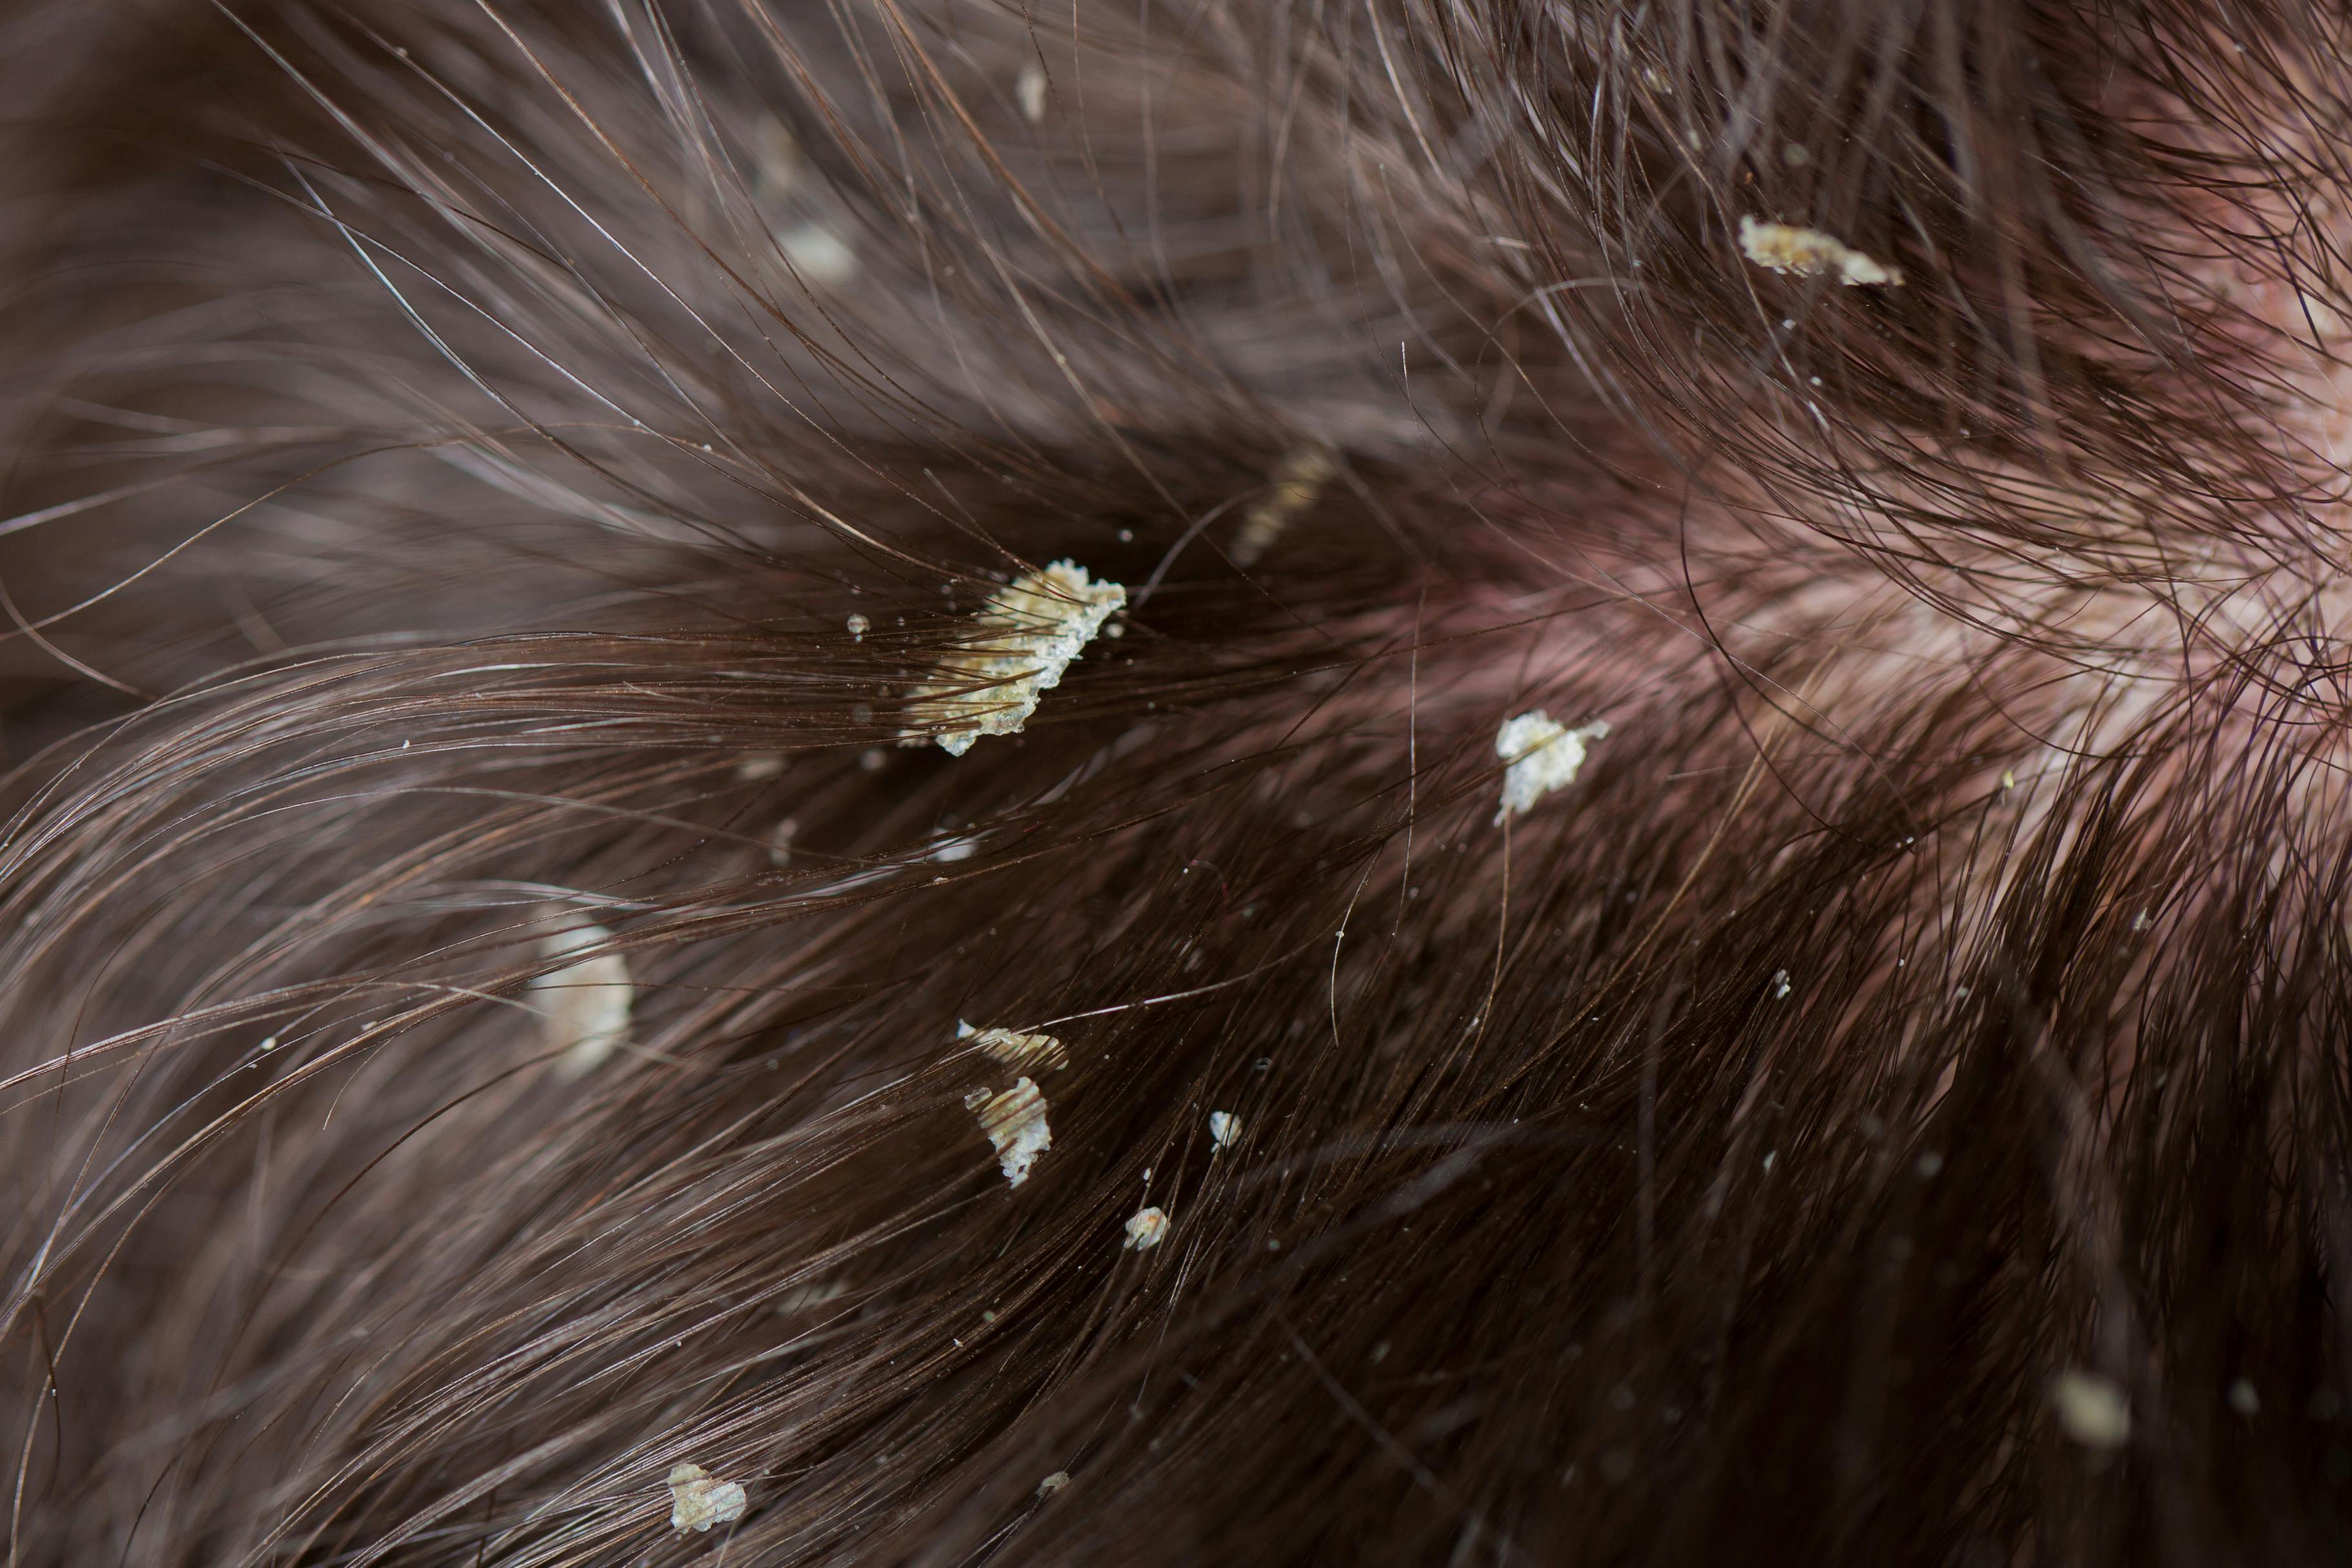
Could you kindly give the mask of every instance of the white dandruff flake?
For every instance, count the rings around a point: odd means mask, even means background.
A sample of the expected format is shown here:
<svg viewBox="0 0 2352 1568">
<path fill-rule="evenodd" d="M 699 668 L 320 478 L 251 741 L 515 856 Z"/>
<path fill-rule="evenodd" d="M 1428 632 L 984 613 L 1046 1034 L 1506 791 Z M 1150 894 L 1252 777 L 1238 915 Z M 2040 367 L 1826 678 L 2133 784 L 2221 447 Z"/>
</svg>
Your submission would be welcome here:
<svg viewBox="0 0 2352 1568">
<path fill-rule="evenodd" d="M 1504 780 L 1501 805 L 1494 820 L 1496 825 L 1530 810 L 1543 795 L 1573 783 L 1587 755 L 1587 742 L 1605 738 L 1611 731 L 1606 721 L 1596 720 L 1572 731 L 1555 722 L 1540 709 L 1509 719 L 1497 732 L 1496 753 L 1508 762 Z"/>
<path fill-rule="evenodd" d="M 1123 1249 L 1140 1251 L 1148 1250 L 1160 1244 L 1169 1227 L 1169 1218 L 1162 1210 L 1155 1206 L 1146 1206 L 1125 1222 Z"/>
<path fill-rule="evenodd" d="M 932 679 L 910 692 L 901 744 L 937 743 L 951 755 L 961 755 L 980 736 L 1016 733 L 1109 616 L 1127 603 L 1126 590 L 1119 584 L 1091 580 L 1086 568 L 1063 560 L 999 589 L 974 617 L 970 637 L 940 660 Z"/>
<path fill-rule="evenodd" d="M 1208 1118 L 1208 1128 L 1213 1145 L 1219 1150 L 1229 1147 L 1238 1139 L 1241 1130 L 1239 1119 L 1231 1113 L 1214 1110 Z"/>
<path fill-rule="evenodd" d="M 1785 970 L 1775 971 L 1772 979 L 1773 995 L 1776 1000 L 1785 999 L 1791 993 L 1791 986 L 1788 973 Z"/>
<path fill-rule="evenodd" d="M 2052 1388 L 2051 1400 L 2061 1427 L 2067 1436 L 2088 1448 L 2117 1449 L 2128 1442 L 2131 1415 L 2124 1393 L 2113 1381 L 2094 1373 L 2070 1370 L 2061 1374 Z"/>
<path fill-rule="evenodd" d="M 1061 1070 L 1068 1065 L 1067 1050 L 1056 1037 L 1043 1033 L 1030 1034 L 997 1027 L 977 1030 L 959 1019 L 958 1039 L 970 1041 L 973 1048 L 1005 1066 L 1017 1070 L 1038 1073 Z"/>
<path fill-rule="evenodd" d="M 858 265 L 855 250 L 835 232 L 816 223 L 800 223 L 777 235 L 777 242 L 791 268 L 807 283 L 828 287 L 844 283 L 857 276 Z"/>
<path fill-rule="evenodd" d="M 1016 1187 L 1024 1182 L 1035 1159 L 1052 1146 L 1046 1114 L 1049 1106 L 1032 1079 L 1023 1077 L 1011 1089 L 999 1093 L 977 1089 L 963 1101 L 993 1145 L 1008 1184 Z"/>
<path fill-rule="evenodd" d="M 1738 234 L 1742 250 L 1750 262 L 1777 273 L 1800 276 L 1835 275 L 1842 286 L 1903 286 L 1903 273 L 1818 230 L 1776 223 L 1760 223 L 1751 216 L 1741 216 Z"/>
<path fill-rule="evenodd" d="M 1296 518 L 1312 505 L 1337 469 L 1333 455 L 1321 447 L 1303 447 L 1287 453 L 1270 473 L 1268 492 L 1247 510 L 1229 552 L 1234 563 L 1243 568 L 1253 566 L 1276 542 Z"/>
<path fill-rule="evenodd" d="M 775 1310 L 780 1315 L 790 1316 L 819 1308 L 843 1296 L 848 1287 L 838 1279 L 798 1285 L 784 1292 L 776 1299 Z"/>
<path fill-rule="evenodd" d="M 737 780 L 747 783 L 764 781 L 780 776 L 785 770 L 787 760 L 782 753 L 756 752 L 745 755 L 737 761 L 734 771 Z"/>
<path fill-rule="evenodd" d="M 1070 1478 L 1066 1471 L 1057 1471 L 1043 1479 L 1037 1489 L 1036 1496 L 1042 1499 L 1069 1485 Z"/>
<path fill-rule="evenodd" d="M 680 1464 L 670 1470 L 667 1482 L 674 1500 L 670 1523 L 675 1531 L 706 1531 L 715 1524 L 731 1522 L 741 1518 L 748 1508 L 745 1489 L 739 1483 L 715 1481 L 703 1468 L 691 1464 Z"/>
<path fill-rule="evenodd" d="M 862 614 L 854 613 L 846 617 L 845 626 L 855 640 L 862 640 L 864 635 L 871 628 L 870 619 Z"/>
<path fill-rule="evenodd" d="M 1015 96 L 1024 119 L 1033 125 L 1041 123 L 1045 119 L 1048 103 L 1048 79 L 1043 66 L 1034 60 L 1023 66 L 1015 83 Z"/>
<path fill-rule="evenodd" d="M 529 983 L 530 1000 L 541 1016 L 543 1037 L 550 1047 L 562 1053 L 554 1065 L 561 1075 L 573 1079 L 593 1070 L 629 1040 L 635 989 L 625 959 L 617 952 L 604 952 L 537 977 Z M 590 922 L 550 934 L 538 942 L 541 959 L 554 962 L 614 942 L 614 933 L 608 929 Z"/>
</svg>

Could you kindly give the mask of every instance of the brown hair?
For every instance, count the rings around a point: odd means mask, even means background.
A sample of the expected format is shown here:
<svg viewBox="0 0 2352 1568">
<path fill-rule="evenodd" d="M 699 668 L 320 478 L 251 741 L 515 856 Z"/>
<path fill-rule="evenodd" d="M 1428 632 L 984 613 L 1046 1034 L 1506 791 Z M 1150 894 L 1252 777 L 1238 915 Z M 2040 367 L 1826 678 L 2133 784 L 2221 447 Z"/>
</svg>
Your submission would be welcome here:
<svg viewBox="0 0 2352 1568">
<path fill-rule="evenodd" d="M 2347 933 L 2340 538 L 2347 22 L 2334 5 L 1424 1 L 1027 9 L 965 0 L 151 4 L 98 18 L 58 0 L 9 22 L 8 487 L 0 500 L 0 729 L 13 765 L 0 859 L 0 1163 L 9 1183 L 0 1393 L 11 1563 L 2334 1562 L 2347 1552 Z"/>
</svg>

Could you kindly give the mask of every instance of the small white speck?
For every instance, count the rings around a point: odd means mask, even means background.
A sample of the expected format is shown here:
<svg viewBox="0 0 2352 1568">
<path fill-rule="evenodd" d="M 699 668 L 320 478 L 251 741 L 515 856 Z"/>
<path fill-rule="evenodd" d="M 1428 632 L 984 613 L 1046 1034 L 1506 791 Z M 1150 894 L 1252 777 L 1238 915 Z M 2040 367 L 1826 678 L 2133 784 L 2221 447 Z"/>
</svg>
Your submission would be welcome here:
<svg viewBox="0 0 2352 1568">
<path fill-rule="evenodd" d="M 1146 1206 L 1125 1222 L 1123 1249 L 1140 1251 L 1150 1249 L 1160 1244 L 1169 1226 L 1168 1216 L 1157 1206 Z"/>
<path fill-rule="evenodd" d="M 2013 771 L 2004 770 L 2001 775 L 2000 782 L 2001 788 L 2004 792 L 2015 789 L 2016 781 Z"/>
<path fill-rule="evenodd" d="M 1930 1179 L 1938 1174 L 1943 1167 L 1944 1160 L 1939 1152 L 1930 1150 L 1922 1152 L 1916 1164 L 1916 1174 L 1923 1179 Z"/>
<path fill-rule="evenodd" d="M 1788 973 L 1784 970 L 1776 971 L 1772 978 L 1773 995 L 1776 1000 L 1784 999 L 1791 994 L 1791 985 Z"/>
<path fill-rule="evenodd" d="M 871 622 L 863 613 L 854 613 L 846 618 L 845 626 L 855 640 L 862 640 L 863 637 L 870 628 Z"/>
<path fill-rule="evenodd" d="M 1042 65 L 1033 60 L 1024 65 L 1015 83 L 1015 95 L 1023 116 L 1032 126 L 1044 121 L 1048 103 L 1048 79 Z"/>
<path fill-rule="evenodd" d="M 1762 1160 L 1762 1169 L 1768 1173 L 1771 1171 L 1777 1160 L 1777 1152 L 1768 1152 Z"/>
<path fill-rule="evenodd" d="M 1042 1499 L 1067 1486 L 1071 1480 L 1067 1471 L 1056 1471 L 1044 1479 L 1038 1485 L 1035 1496 Z"/>
<path fill-rule="evenodd" d="M 670 1523 L 675 1531 L 706 1531 L 715 1524 L 730 1522 L 742 1518 L 747 1507 L 746 1494 L 740 1483 L 716 1483 L 700 1466 L 681 1463 L 670 1471 L 667 1483 L 673 1494 L 674 1502 Z"/>
<path fill-rule="evenodd" d="M 2052 1387 L 2051 1400 L 2062 1430 L 2073 1440 L 2089 1448 L 2109 1449 L 2122 1447 L 2129 1439 L 2131 1422 L 2128 1404 L 2122 1390 L 2112 1381 L 2098 1374 L 2070 1369 L 2059 1376 Z"/>
<path fill-rule="evenodd" d="M 877 772 L 887 765 L 887 754 L 880 748 L 869 748 L 861 752 L 858 759 L 858 766 L 865 772 Z"/>
<path fill-rule="evenodd" d="M 2152 915 L 2144 910 L 2135 916 L 2130 928 L 2135 931 L 2143 931 L 2150 929 L 2153 923 Z"/>
<path fill-rule="evenodd" d="M 781 868 L 789 864 L 792 858 L 793 841 L 799 826 L 795 818 L 787 817 L 777 823 L 770 831 L 768 855 L 772 865 Z"/>
<path fill-rule="evenodd" d="M 2261 1404 L 2257 1390 L 2250 1380 L 2240 1378 L 2231 1383 L 2227 1393 L 2228 1403 L 2232 1410 L 2241 1415 L 2250 1417 L 2259 1414 Z"/>
<path fill-rule="evenodd" d="M 1238 1139 L 1241 1130 L 1239 1119 L 1231 1113 L 1223 1111 L 1213 1111 L 1208 1118 L 1208 1129 L 1214 1147 L 1221 1150 L 1230 1146 Z"/>
</svg>

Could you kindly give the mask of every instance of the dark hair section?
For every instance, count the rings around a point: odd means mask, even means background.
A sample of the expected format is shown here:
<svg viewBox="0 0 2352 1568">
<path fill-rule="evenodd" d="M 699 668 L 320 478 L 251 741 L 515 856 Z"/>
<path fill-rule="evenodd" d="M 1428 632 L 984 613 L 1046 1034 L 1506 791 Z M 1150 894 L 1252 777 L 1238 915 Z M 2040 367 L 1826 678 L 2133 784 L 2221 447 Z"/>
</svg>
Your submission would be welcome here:
<svg viewBox="0 0 2352 1568">
<path fill-rule="evenodd" d="M 2352 1211 L 2345 513 L 2352 19 L 2322 0 L 1390 0 L 1022 6 L 1008 0 L 30 1 L 1 25 L 6 459 L 0 505 L 0 1484 L 10 1564 L 1958 1563 L 2337 1563 L 2352 1552 Z M 1570 731 L 1533 754 L 1497 734 L 1535 710 Z"/>
</svg>

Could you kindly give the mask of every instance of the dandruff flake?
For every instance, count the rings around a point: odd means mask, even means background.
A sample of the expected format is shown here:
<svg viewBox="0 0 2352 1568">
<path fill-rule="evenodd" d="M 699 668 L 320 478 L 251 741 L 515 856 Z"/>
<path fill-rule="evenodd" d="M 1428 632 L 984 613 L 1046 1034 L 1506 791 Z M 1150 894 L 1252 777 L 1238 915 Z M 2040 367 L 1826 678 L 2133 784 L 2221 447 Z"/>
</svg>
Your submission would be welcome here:
<svg viewBox="0 0 2352 1568">
<path fill-rule="evenodd" d="M 1045 119 L 1048 105 L 1049 82 L 1043 66 L 1034 60 L 1024 65 L 1015 81 L 1015 95 L 1024 119 L 1032 125 L 1041 124 Z"/>
<path fill-rule="evenodd" d="M 746 1492 L 740 1483 L 715 1481 L 701 1466 L 681 1463 L 670 1471 L 667 1482 L 674 1499 L 670 1524 L 675 1531 L 706 1531 L 715 1524 L 731 1522 L 743 1517 L 747 1505 Z"/>
<path fill-rule="evenodd" d="M 557 1070 L 566 1077 L 581 1077 L 603 1063 L 629 1039 L 635 989 L 625 957 L 607 951 L 530 980 L 528 988 L 541 1022 L 543 1038 L 558 1053 Z M 605 927 L 588 922 L 542 937 L 538 949 L 542 960 L 556 961 L 612 943 L 614 934 Z"/>
<path fill-rule="evenodd" d="M 1157 1206 L 1146 1206 L 1125 1222 L 1123 1249 L 1140 1251 L 1148 1250 L 1159 1245 L 1167 1231 L 1170 1222 L 1164 1212 Z"/>
<path fill-rule="evenodd" d="M 1035 1159 L 1052 1146 L 1046 1115 L 1048 1105 L 1033 1080 L 1024 1076 L 1010 1089 L 999 1092 L 979 1089 L 965 1099 L 965 1107 L 975 1114 L 981 1128 L 994 1147 L 1003 1173 L 1012 1187 L 1024 1184 Z"/>
<path fill-rule="evenodd" d="M 1501 805 L 1494 822 L 1499 825 L 1513 816 L 1527 813 L 1542 796 L 1572 783 L 1587 755 L 1587 742 L 1607 737 L 1611 726 L 1599 719 L 1572 731 L 1555 722 L 1541 709 L 1514 717 L 1502 725 L 1496 741 L 1496 754 L 1509 762 L 1505 774 Z"/>
<path fill-rule="evenodd" d="M 1208 1118 L 1208 1130 L 1214 1147 L 1220 1150 L 1230 1146 L 1239 1138 L 1241 1128 L 1239 1119 L 1232 1113 L 1222 1111 L 1213 1111 Z"/>
<path fill-rule="evenodd" d="M 1777 223 L 1759 223 L 1753 216 L 1742 216 L 1738 232 L 1743 253 L 1751 263 L 1777 273 L 1801 276 L 1834 275 L 1843 286 L 1902 286 L 1905 280 L 1900 269 L 1883 263 L 1819 230 Z"/>
<path fill-rule="evenodd" d="M 2130 1439 L 2129 1405 L 2121 1388 L 2105 1377 L 2074 1369 L 2063 1373 L 2053 1386 L 2051 1399 L 2061 1428 L 2069 1438 L 2087 1447 L 2108 1449 L 2123 1447 Z"/>
<path fill-rule="evenodd" d="M 934 742 L 951 755 L 961 755 L 980 736 L 1018 733 L 1041 700 L 1128 598 L 1122 584 L 1091 579 L 1086 568 L 1064 560 L 1023 576 L 996 592 L 974 617 L 965 640 L 939 661 L 932 679 L 910 692 L 900 740 L 904 745 Z"/>
<path fill-rule="evenodd" d="M 969 1040 L 972 1048 L 1011 1068 L 1041 1074 L 1063 1069 L 1069 1064 L 1066 1047 L 1055 1037 L 1043 1033 L 1024 1033 L 999 1027 L 976 1030 L 960 1021 L 958 1038 Z"/>
<path fill-rule="evenodd" d="M 1337 469 L 1332 453 L 1321 447 L 1303 447 L 1287 453 L 1270 473 L 1267 493 L 1248 510 L 1229 552 L 1236 566 L 1252 567 L 1280 537 L 1294 519 L 1312 506 Z"/>
</svg>

